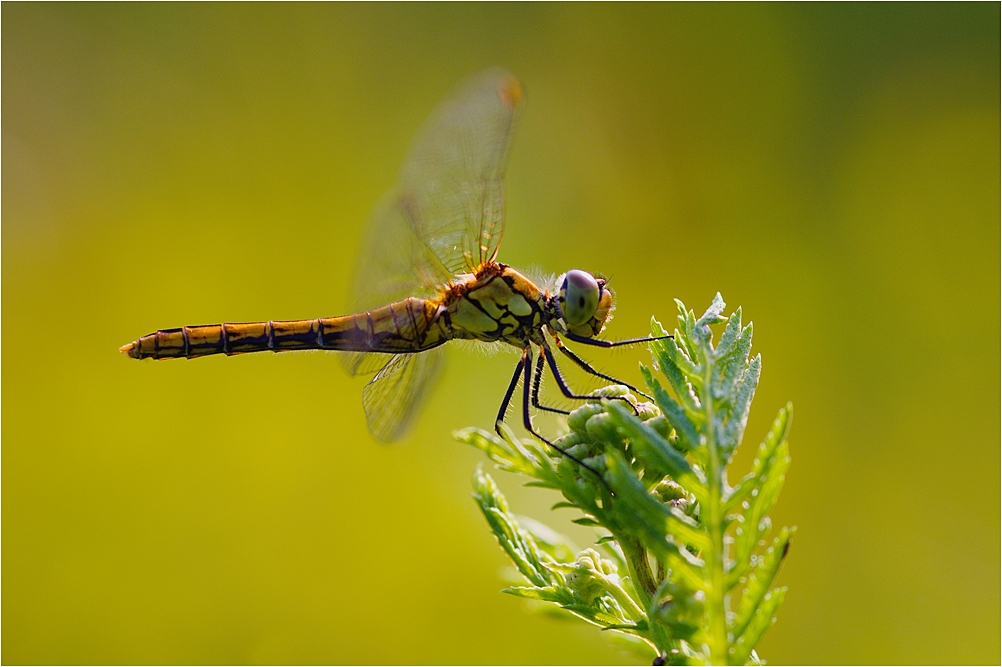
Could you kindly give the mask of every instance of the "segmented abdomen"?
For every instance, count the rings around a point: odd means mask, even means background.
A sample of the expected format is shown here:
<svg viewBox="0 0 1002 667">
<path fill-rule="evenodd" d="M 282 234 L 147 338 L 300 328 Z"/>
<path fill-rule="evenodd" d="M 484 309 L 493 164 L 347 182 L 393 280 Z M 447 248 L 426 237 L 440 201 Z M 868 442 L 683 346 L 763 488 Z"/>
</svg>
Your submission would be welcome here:
<svg viewBox="0 0 1002 667">
<path fill-rule="evenodd" d="M 451 336 L 447 312 L 437 302 L 415 298 L 410 298 L 384 307 L 358 314 L 330 318 L 189 326 L 152 333 L 120 348 L 120 352 L 139 359 L 192 358 L 217 354 L 235 354 L 264 351 L 286 351 L 315 349 L 366 352 L 400 353 L 427 350 L 446 342 Z"/>
</svg>

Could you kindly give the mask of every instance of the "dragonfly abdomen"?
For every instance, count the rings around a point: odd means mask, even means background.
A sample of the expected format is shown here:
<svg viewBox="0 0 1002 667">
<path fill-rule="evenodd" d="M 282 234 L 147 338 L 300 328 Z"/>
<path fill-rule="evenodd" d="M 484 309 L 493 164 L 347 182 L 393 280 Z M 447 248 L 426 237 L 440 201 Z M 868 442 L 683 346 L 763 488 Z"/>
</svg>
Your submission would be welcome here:
<svg viewBox="0 0 1002 667">
<path fill-rule="evenodd" d="M 187 326 L 175 329 L 159 330 L 121 348 L 122 352 L 131 357 L 140 359 L 193 358 L 218 354 L 228 355 L 252 352 L 315 349 L 320 348 L 319 325 L 323 320 L 278 321 Z"/>
<path fill-rule="evenodd" d="M 217 354 L 236 354 L 266 351 L 324 350 L 397 353 L 422 351 L 436 347 L 451 338 L 451 331 L 441 317 L 442 308 L 436 302 L 410 298 L 384 307 L 357 314 L 330 318 L 189 326 L 152 333 L 120 348 L 121 352 L 137 359 L 195 358 Z"/>
</svg>

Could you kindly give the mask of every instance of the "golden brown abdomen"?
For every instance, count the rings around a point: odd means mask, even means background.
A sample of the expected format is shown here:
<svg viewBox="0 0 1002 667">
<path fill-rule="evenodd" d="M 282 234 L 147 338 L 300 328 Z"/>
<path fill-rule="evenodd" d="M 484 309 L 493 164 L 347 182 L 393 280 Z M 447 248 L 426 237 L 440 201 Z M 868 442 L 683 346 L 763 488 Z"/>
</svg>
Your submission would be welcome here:
<svg viewBox="0 0 1002 667">
<path fill-rule="evenodd" d="M 390 305 L 355 315 L 318 319 L 190 326 L 151 333 L 120 348 L 121 353 L 139 359 L 192 358 L 217 354 L 235 354 L 264 351 L 325 350 L 396 353 L 417 352 L 437 347 L 451 338 L 451 331 L 443 316 L 444 310 L 437 301 L 410 298 Z"/>
</svg>

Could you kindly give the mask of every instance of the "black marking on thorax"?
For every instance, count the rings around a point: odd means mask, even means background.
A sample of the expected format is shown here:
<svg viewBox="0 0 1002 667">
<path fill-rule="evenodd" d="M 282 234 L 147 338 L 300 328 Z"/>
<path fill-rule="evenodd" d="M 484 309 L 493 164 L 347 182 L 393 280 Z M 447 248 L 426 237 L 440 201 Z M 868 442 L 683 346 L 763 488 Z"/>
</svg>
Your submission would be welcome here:
<svg viewBox="0 0 1002 667">
<path fill-rule="evenodd" d="M 545 322 L 543 309 L 538 300 L 515 288 L 515 276 L 503 273 L 500 277 L 511 292 L 522 297 L 529 306 L 530 313 L 522 316 L 516 315 L 505 307 L 504 311 L 517 321 L 518 325 L 515 331 L 502 337 L 502 340 L 515 340 L 524 347 L 530 341 L 535 342 L 541 338 L 541 326 Z"/>
</svg>

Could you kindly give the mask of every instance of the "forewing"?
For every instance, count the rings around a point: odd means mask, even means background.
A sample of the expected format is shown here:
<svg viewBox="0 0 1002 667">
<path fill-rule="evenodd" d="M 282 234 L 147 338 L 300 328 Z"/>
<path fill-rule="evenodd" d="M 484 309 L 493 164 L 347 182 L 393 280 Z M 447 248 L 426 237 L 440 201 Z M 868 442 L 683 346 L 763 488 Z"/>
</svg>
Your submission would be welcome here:
<svg viewBox="0 0 1002 667">
<path fill-rule="evenodd" d="M 419 134 L 404 165 L 397 188 L 385 197 L 374 211 L 361 242 L 348 304 L 352 314 L 372 309 L 412 296 L 426 299 L 435 295 L 437 287 L 495 257 L 504 232 L 504 195 L 503 174 L 522 93 L 518 80 L 503 70 L 492 69 L 469 80 L 431 118 Z M 386 364 L 387 355 L 355 352 L 342 355 L 343 367 L 352 375 L 373 372 Z"/>
<path fill-rule="evenodd" d="M 521 85 L 514 76 L 502 69 L 491 69 L 469 80 L 430 119 L 416 141 L 402 171 L 398 193 L 398 204 L 417 236 L 447 273 L 454 274 L 472 271 L 482 262 L 494 258 L 501 241 L 505 225 L 503 176 L 522 95 Z"/>
<path fill-rule="evenodd" d="M 363 388 L 363 404 L 369 430 L 376 439 L 383 442 L 390 442 L 399 438 L 408 430 L 441 372 L 444 350 L 440 347 L 423 353 L 395 355 Z"/>
</svg>

